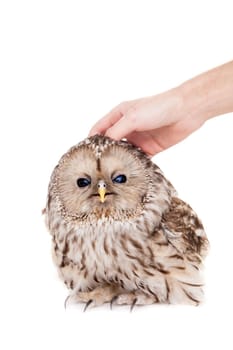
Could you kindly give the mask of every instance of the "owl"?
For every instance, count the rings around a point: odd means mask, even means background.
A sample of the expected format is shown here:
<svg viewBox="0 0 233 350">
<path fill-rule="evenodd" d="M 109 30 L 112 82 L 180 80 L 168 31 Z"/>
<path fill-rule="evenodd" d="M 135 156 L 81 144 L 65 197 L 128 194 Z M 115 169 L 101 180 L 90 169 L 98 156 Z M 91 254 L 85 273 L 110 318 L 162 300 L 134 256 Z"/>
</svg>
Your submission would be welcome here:
<svg viewBox="0 0 233 350">
<path fill-rule="evenodd" d="M 172 304 L 183 303 L 198 305 L 203 299 L 202 263 L 208 249 L 208 241 L 201 222 L 190 206 L 177 197 L 176 191 L 160 170 L 142 150 L 125 141 L 117 141 L 97 135 L 86 139 L 72 148 L 63 155 L 52 173 L 49 185 L 45 215 L 46 224 L 52 237 L 52 247 L 53 259 L 62 279 L 70 291 L 69 298 L 76 302 L 84 302 L 86 306 L 97 306 L 106 303 L 117 305 L 125 304 L 130 306 L 160 303 Z"/>
</svg>

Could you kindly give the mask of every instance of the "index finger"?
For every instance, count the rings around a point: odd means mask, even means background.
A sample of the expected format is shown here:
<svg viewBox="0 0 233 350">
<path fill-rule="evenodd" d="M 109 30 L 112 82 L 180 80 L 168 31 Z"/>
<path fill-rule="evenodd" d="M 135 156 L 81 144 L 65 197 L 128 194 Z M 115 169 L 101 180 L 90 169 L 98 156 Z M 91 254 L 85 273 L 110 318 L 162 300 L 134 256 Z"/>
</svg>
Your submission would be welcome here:
<svg viewBox="0 0 233 350">
<path fill-rule="evenodd" d="M 116 122 L 122 118 L 123 114 L 123 112 L 118 108 L 120 107 L 117 107 L 115 108 L 102 118 L 92 127 L 89 133 L 89 136 L 92 136 L 96 134 L 105 134 L 106 131 L 113 126 Z"/>
</svg>

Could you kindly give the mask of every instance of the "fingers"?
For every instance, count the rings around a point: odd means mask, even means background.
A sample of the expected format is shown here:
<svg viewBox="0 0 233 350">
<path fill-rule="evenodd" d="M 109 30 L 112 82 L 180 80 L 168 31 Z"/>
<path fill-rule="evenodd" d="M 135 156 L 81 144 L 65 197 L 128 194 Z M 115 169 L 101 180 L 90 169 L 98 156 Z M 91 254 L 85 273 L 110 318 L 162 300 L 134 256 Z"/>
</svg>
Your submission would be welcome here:
<svg viewBox="0 0 233 350">
<path fill-rule="evenodd" d="M 111 112 L 101 119 L 94 125 L 90 131 L 89 136 L 92 136 L 96 134 L 105 134 L 106 130 L 108 130 L 113 125 L 122 117 L 122 113 L 119 111 L 113 111 Z"/>
<path fill-rule="evenodd" d="M 130 118 L 127 114 L 123 116 L 112 126 L 112 127 L 107 130 L 106 135 L 107 136 L 116 140 L 119 140 L 125 137 L 135 131 L 135 123 L 133 122 L 133 118 Z"/>
<path fill-rule="evenodd" d="M 164 150 L 164 146 L 160 143 L 158 141 L 159 136 L 160 132 L 160 129 L 158 129 L 157 132 L 153 132 L 156 134 L 152 136 L 150 132 L 135 132 L 127 136 L 127 140 L 136 146 L 141 148 L 147 155 L 151 157 L 160 152 Z"/>
<path fill-rule="evenodd" d="M 89 136 L 92 136 L 96 134 L 103 134 L 117 122 L 122 118 L 124 111 L 124 104 L 120 104 L 111 111 L 105 116 L 98 121 L 92 128 L 89 133 Z"/>
</svg>

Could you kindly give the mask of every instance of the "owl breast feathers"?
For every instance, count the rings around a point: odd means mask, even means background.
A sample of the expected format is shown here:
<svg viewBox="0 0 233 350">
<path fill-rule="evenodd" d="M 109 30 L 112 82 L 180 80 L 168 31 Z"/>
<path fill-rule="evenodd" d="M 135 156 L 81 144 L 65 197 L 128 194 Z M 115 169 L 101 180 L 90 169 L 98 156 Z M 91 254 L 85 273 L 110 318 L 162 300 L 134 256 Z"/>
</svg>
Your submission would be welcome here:
<svg viewBox="0 0 233 350">
<path fill-rule="evenodd" d="M 115 141 L 103 136 L 95 136 L 87 139 L 72 148 L 60 159 L 51 176 L 45 213 L 47 226 L 52 236 L 53 258 L 62 279 L 70 290 L 70 300 L 81 302 L 94 306 L 108 302 L 116 304 L 142 305 L 157 303 L 189 303 L 197 305 L 203 298 L 201 271 L 202 261 L 207 252 L 208 242 L 201 222 L 190 206 L 178 198 L 176 192 L 171 184 L 164 176 L 160 169 L 139 149 L 124 141 Z"/>
</svg>

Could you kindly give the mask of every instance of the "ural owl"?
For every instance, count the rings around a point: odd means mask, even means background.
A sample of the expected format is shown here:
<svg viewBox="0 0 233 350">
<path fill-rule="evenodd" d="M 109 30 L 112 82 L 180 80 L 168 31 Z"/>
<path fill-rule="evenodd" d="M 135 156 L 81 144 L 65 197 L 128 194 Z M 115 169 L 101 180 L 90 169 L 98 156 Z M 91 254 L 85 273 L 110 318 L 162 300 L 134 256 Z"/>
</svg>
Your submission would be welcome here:
<svg viewBox="0 0 233 350">
<path fill-rule="evenodd" d="M 95 305 L 100 305 L 107 302 L 118 304 L 142 305 L 157 303 L 188 303 L 196 305 L 202 300 L 202 287 L 201 272 L 202 260 L 207 251 L 208 242 L 201 222 L 190 206 L 177 197 L 176 191 L 157 166 L 139 149 L 124 141 L 115 141 L 99 135 L 86 139 L 64 154 L 52 173 L 45 212 L 47 226 L 52 236 L 54 261 L 64 282 L 70 290 L 70 297 L 78 302 Z"/>
</svg>

